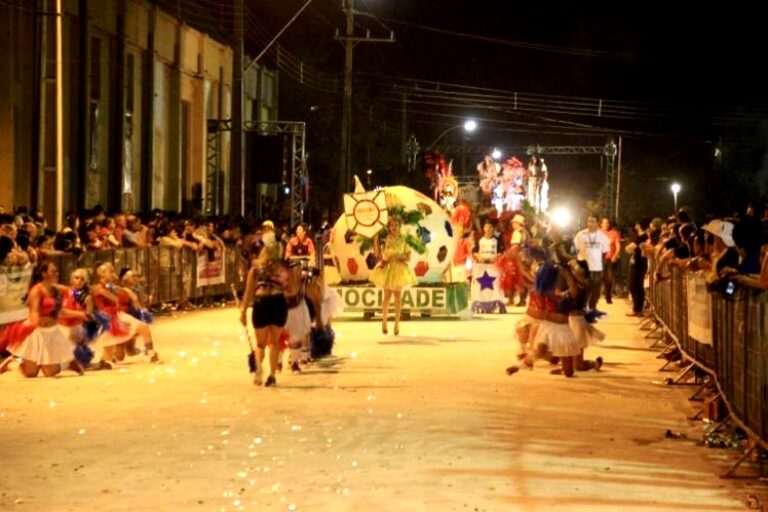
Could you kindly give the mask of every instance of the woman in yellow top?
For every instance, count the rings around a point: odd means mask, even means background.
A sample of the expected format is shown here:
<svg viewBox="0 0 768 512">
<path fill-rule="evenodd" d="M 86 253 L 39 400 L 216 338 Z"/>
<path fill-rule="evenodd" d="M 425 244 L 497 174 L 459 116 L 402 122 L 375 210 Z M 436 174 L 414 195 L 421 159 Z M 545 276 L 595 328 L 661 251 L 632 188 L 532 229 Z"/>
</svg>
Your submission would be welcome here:
<svg viewBox="0 0 768 512">
<path fill-rule="evenodd" d="M 404 237 L 401 233 L 401 220 L 396 217 L 390 217 L 387 226 L 387 236 L 384 242 L 383 251 L 376 238 L 376 252 L 381 256 L 381 261 L 371 274 L 370 281 L 383 290 L 382 327 L 382 333 L 387 334 L 387 322 L 390 298 L 394 295 L 395 309 L 395 321 L 394 334 L 399 335 L 399 322 L 401 314 L 401 300 L 403 288 L 416 284 L 416 277 L 408 264 L 410 257 L 410 249 Z"/>
</svg>

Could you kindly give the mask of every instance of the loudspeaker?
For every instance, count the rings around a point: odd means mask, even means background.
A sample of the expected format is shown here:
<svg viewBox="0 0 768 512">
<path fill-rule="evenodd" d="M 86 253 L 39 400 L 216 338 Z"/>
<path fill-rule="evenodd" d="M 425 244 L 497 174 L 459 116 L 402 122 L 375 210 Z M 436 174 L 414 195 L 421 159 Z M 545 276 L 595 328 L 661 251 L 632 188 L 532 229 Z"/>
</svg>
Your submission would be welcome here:
<svg viewBox="0 0 768 512">
<path fill-rule="evenodd" d="M 283 182 L 283 135 L 269 136 L 259 135 L 253 132 L 246 132 L 245 137 L 246 154 L 245 157 L 245 172 L 251 183 L 275 183 L 279 184 Z"/>
</svg>

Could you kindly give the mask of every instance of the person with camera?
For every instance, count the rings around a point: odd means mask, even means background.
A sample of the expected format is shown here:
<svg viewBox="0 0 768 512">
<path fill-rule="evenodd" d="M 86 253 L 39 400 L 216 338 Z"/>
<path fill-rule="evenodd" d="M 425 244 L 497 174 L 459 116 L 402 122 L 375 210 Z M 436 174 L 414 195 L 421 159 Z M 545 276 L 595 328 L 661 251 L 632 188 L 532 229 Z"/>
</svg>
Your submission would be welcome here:
<svg viewBox="0 0 768 512">
<path fill-rule="evenodd" d="M 736 256 L 731 255 L 725 262 L 721 263 L 718 276 L 726 280 L 723 289 L 727 295 L 733 295 L 736 286 L 740 284 L 760 289 L 768 289 L 768 253 L 764 254 L 761 261 L 761 249 L 765 249 L 768 245 L 760 221 L 749 216 L 734 224 L 732 232 L 732 238 L 735 248 Z"/>
<path fill-rule="evenodd" d="M 707 282 L 711 285 L 716 285 L 727 274 L 734 273 L 739 264 L 739 256 L 733 238 L 733 223 L 719 219 L 714 219 L 703 227 L 704 230 L 714 236 L 712 238 L 713 243 L 710 254 L 711 265 L 706 278 Z"/>
<path fill-rule="evenodd" d="M 589 272 L 589 281 L 588 306 L 590 310 L 595 310 L 600 297 L 603 278 L 603 263 L 605 256 L 611 250 L 609 238 L 600 230 L 597 218 L 594 214 L 587 217 L 587 228 L 578 232 L 574 238 L 574 244 L 578 251 L 578 260 L 582 261 L 586 261 Z"/>
<path fill-rule="evenodd" d="M 306 227 L 302 224 L 298 224 L 295 230 L 295 235 L 288 240 L 285 250 L 285 258 L 290 260 L 295 257 L 302 257 L 309 258 L 309 262 L 310 266 L 314 266 L 315 260 L 315 248 L 314 243 L 311 238 L 307 234 Z"/>
</svg>

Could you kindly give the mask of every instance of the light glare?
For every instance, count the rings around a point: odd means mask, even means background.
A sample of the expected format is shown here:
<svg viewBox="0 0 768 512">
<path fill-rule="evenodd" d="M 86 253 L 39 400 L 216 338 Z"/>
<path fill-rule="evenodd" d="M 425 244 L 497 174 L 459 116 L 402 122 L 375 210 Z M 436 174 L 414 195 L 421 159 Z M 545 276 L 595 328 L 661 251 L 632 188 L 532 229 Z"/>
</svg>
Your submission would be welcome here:
<svg viewBox="0 0 768 512">
<path fill-rule="evenodd" d="M 571 224 L 572 218 L 571 212 L 565 207 L 558 207 L 553 210 L 551 217 L 554 224 L 561 228 L 564 228 Z"/>
</svg>

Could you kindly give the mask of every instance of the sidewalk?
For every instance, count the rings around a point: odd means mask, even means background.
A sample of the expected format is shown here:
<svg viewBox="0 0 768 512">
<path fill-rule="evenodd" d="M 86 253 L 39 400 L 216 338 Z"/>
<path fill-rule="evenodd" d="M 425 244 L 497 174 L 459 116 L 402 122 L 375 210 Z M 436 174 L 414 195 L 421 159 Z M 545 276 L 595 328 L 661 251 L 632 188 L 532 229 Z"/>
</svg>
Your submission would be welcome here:
<svg viewBox="0 0 768 512">
<path fill-rule="evenodd" d="M 351 315 L 334 322 L 338 337 L 334 355 L 299 375 L 279 374 L 277 389 L 253 387 L 246 369 L 246 345 L 233 308 L 198 311 L 153 325 L 157 347 L 166 364 L 158 366 L 137 359 L 111 372 L 89 372 L 83 377 L 25 380 L 16 373 L 0 376 L 0 451 L 3 455 L 0 501 L 1 510 L 94 511 L 142 510 L 367 511 L 653 511 L 744 510 L 748 483 L 717 478 L 735 457 L 735 452 L 695 446 L 701 427 L 685 420 L 694 408 L 686 401 L 691 389 L 665 387 L 656 357 L 619 300 L 599 326 L 609 335 L 602 347 L 589 349 L 586 357 L 604 356 L 603 371 L 583 373 L 572 379 L 551 375 L 546 363 L 508 378 L 503 369 L 514 361 L 517 348 L 512 332 L 521 310 L 466 321 L 417 318 L 401 325 L 401 336 L 381 335 L 380 323 Z M 684 433 L 688 439 L 665 439 L 666 429 Z"/>
</svg>

